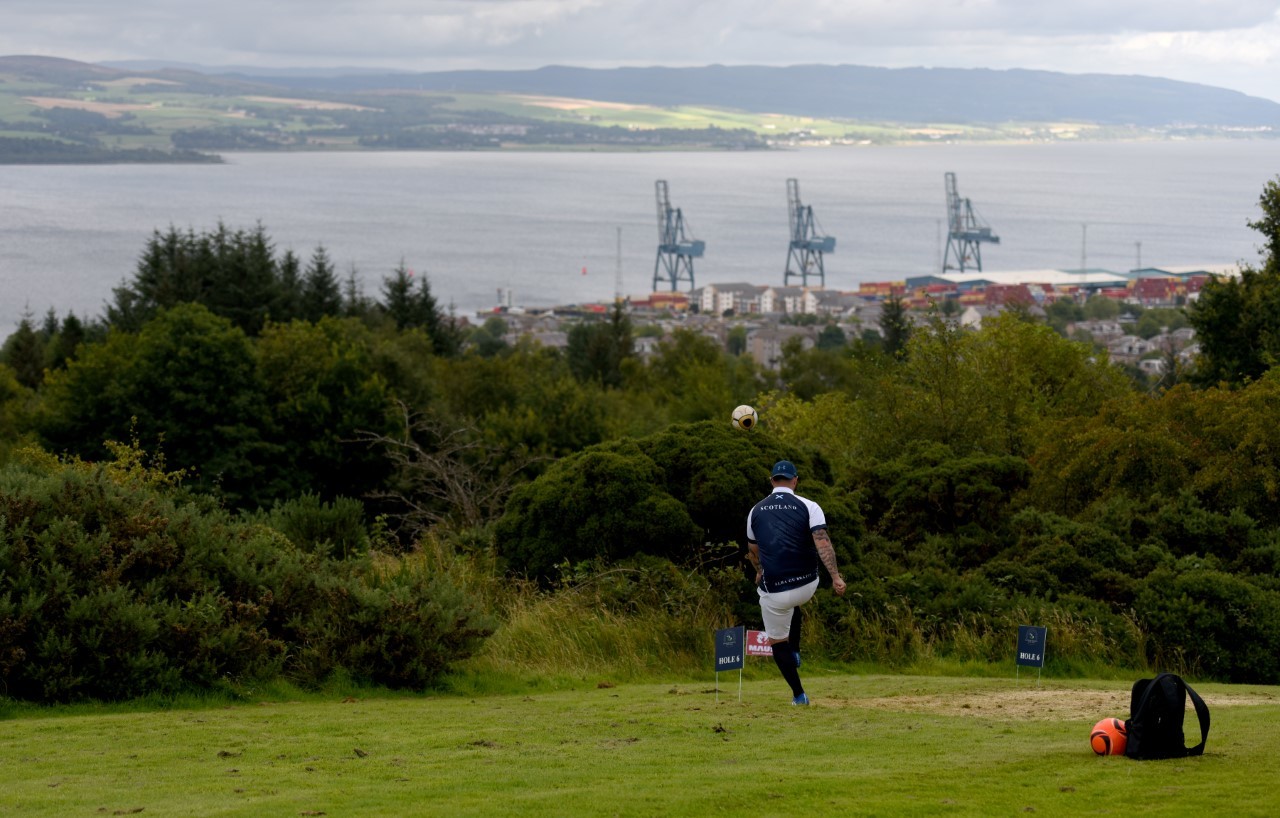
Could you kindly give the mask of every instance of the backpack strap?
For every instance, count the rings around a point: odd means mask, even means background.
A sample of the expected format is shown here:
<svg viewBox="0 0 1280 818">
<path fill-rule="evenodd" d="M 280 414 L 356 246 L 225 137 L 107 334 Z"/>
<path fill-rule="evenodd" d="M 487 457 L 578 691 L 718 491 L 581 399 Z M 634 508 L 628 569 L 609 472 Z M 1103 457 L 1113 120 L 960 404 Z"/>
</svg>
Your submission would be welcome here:
<svg viewBox="0 0 1280 818">
<path fill-rule="evenodd" d="M 1187 749 L 1187 756 L 1195 756 L 1203 754 L 1207 740 L 1207 735 L 1210 725 L 1210 716 L 1207 706 L 1201 697 L 1188 685 L 1184 681 L 1183 685 L 1191 699 L 1198 719 L 1201 735 L 1201 741 L 1197 746 Z"/>
</svg>

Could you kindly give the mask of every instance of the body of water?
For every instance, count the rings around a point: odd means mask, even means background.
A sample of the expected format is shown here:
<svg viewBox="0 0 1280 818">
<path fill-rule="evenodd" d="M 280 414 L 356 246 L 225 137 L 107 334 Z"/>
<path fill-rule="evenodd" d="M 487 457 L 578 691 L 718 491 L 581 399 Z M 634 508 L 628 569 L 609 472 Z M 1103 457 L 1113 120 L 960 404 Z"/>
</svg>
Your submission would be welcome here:
<svg viewBox="0 0 1280 818">
<path fill-rule="evenodd" d="M 618 231 L 621 227 L 623 292 L 630 295 L 650 292 L 658 234 L 653 181 L 665 179 L 694 236 L 707 242 L 706 255 L 696 262 L 696 283 L 781 283 L 789 243 L 785 179 L 795 177 L 824 234 L 837 237 L 836 252 L 826 258 L 827 287 L 853 290 L 859 282 L 928 274 L 940 268 L 945 227 L 944 173 L 956 172 L 960 195 L 968 198 L 1002 242 L 982 247 L 985 270 L 1005 271 L 1088 266 L 1120 271 L 1143 266 L 1214 265 L 1256 260 L 1261 239 L 1246 223 L 1259 217 L 1257 201 L 1265 182 L 1280 173 L 1280 140 L 1019 145 L 945 145 L 819 149 L 744 153 L 355 153 L 230 154 L 225 165 L 0 166 L 0 337 L 12 331 L 24 310 L 100 316 L 113 288 L 128 277 L 153 230 L 264 226 L 279 250 L 292 249 L 305 259 L 323 243 L 344 277 L 353 267 L 371 296 L 399 262 L 428 275 L 436 297 L 466 314 L 495 304 L 499 287 L 512 290 L 515 303 L 536 307 L 612 298 L 616 288 Z"/>
</svg>

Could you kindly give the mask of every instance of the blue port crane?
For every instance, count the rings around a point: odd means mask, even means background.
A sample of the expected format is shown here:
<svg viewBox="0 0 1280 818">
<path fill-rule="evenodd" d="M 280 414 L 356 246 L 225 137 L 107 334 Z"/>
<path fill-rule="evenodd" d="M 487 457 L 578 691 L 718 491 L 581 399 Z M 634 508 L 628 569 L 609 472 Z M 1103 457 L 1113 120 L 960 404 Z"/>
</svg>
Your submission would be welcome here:
<svg viewBox="0 0 1280 818">
<path fill-rule="evenodd" d="M 788 285 L 793 277 L 799 278 L 801 286 L 808 286 L 811 275 L 817 278 L 819 286 L 825 286 L 824 254 L 834 252 L 835 237 L 819 236 L 812 206 L 803 205 L 800 197 L 798 179 L 791 178 L 786 181 L 787 188 L 790 234 L 790 243 L 784 277 L 784 286 Z"/>
<path fill-rule="evenodd" d="M 676 291 L 681 281 L 687 281 L 690 289 L 694 287 L 693 259 L 704 256 L 705 242 L 686 235 L 686 226 L 681 209 L 671 207 L 668 195 L 668 186 L 666 180 L 658 180 L 655 185 L 659 240 L 654 270 L 653 289 L 656 293 L 663 281 L 669 281 L 671 290 Z"/>
<path fill-rule="evenodd" d="M 947 244 L 943 262 L 942 272 L 953 269 L 963 274 L 967 266 L 982 272 L 981 243 L 999 244 L 1000 240 L 990 227 L 985 225 L 975 213 L 969 199 L 960 197 L 958 193 L 955 172 L 946 172 L 945 177 L 949 229 Z"/>
</svg>

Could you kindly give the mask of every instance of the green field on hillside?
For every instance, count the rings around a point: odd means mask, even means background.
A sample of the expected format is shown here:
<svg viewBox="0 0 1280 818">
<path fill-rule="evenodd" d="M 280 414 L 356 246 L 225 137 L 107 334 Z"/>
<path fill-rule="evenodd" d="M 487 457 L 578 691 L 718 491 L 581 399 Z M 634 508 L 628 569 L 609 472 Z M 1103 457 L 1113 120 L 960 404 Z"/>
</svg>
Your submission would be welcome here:
<svg viewBox="0 0 1280 818">
<path fill-rule="evenodd" d="M 627 150 L 727 148 L 840 144 L 854 145 L 919 142 L 1134 137 L 1134 131 L 1059 123 L 951 124 L 904 124 L 825 119 L 694 106 L 661 107 L 521 94 L 451 94 L 414 90 L 306 93 L 220 78 L 180 75 L 178 80 L 148 76 L 124 76 L 103 80 L 25 73 L 0 67 L 0 128 L 6 140 L 63 140 L 86 151 L 175 148 L 213 153 L 234 150 L 429 149 L 517 149 L 607 148 Z M 0 144 L 0 161 L 30 161 L 31 145 Z"/>
<path fill-rule="evenodd" d="M 1088 747 L 1089 727 L 1101 717 L 1126 715 L 1128 683 L 853 675 L 815 670 L 807 678 L 814 706 L 791 708 L 784 684 L 766 669 L 756 668 L 738 696 L 736 673 L 721 674 L 718 697 L 712 676 L 670 683 L 613 685 L 607 679 L 579 681 L 573 689 L 550 690 L 531 684 L 527 693 L 495 695 L 331 695 L 254 699 L 230 705 L 148 710 L 76 708 L 12 712 L 0 727 L 7 749 L 7 783 L 0 795 L 0 814 L 32 816 L 94 815 L 546 815 L 943 815 L 1042 814 L 1273 815 L 1273 784 L 1266 773 L 1280 749 L 1280 691 L 1274 688 L 1198 684 L 1214 716 L 1207 751 L 1201 758 L 1148 762 L 1094 755 Z"/>
</svg>

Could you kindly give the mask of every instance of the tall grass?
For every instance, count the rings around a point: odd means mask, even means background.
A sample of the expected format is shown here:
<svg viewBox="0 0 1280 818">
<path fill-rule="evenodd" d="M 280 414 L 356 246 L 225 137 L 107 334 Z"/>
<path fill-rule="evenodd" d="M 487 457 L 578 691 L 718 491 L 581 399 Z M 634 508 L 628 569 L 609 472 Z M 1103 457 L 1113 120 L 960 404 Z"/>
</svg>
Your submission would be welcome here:
<svg viewBox="0 0 1280 818">
<path fill-rule="evenodd" d="M 514 577 L 500 564 L 484 531 L 471 538 L 427 533 L 412 554 L 378 557 L 381 570 L 405 570 L 444 575 L 502 623 L 480 651 L 458 668 L 463 676 L 496 678 L 584 681 L 648 680 L 675 675 L 685 678 L 704 666 L 714 630 L 732 623 L 735 594 L 730 573 L 684 570 L 665 560 L 641 558 L 625 565 L 576 567 L 554 588 L 544 588 L 531 581 Z"/>
<path fill-rule="evenodd" d="M 382 567 L 444 575 L 502 623 L 475 656 L 460 665 L 454 678 L 473 688 L 510 689 L 502 680 L 536 680 L 536 684 L 574 684 L 698 677 L 706 673 L 715 629 L 739 624 L 760 627 L 754 592 L 735 569 L 682 568 L 664 560 L 640 559 L 623 565 L 566 567 L 566 579 L 550 589 L 511 576 L 495 556 L 489 536 L 482 532 L 469 539 L 429 533 L 411 554 L 380 558 Z M 1036 625 L 1048 627 L 1046 673 L 1061 678 L 1130 676 L 1148 670 L 1149 639 L 1132 616 L 1099 619 L 1046 602 L 989 614 L 967 613 L 950 620 L 920 613 L 910 600 L 902 599 L 875 610 L 862 609 L 822 589 L 819 598 L 806 607 L 803 646 L 807 664 L 896 672 L 983 675 L 1013 673 L 1018 625 Z M 1194 675 L 1194 670 L 1175 656 L 1159 656 L 1159 668 Z"/>
<path fill-rule="evenodd" d="M 696 574 L 682 572 L 669 565 L 664 572 L 659 566 L 617 567 L 547 592 L 526 587 L 509 602 L 502 626 L 470 662 L 472 670 L 518 675 L 588 677 L 624 680 L 652 679 L 657 675 L 687 675 L 704 666 L 713 631 L 730 623 L 732 618 L 728 601 L 712 581 Z"/>
<path fill-rule="evenodd" d="M 1057 676 L 1078 677 L 1097 676 L 1107 668 L 1137 672 L 1148 669 L 1147 656 L 1148 638 L 1131 615 L 1122 617 L 1118 629 L 1113 620 L 1103 621 L 1047 604 L 1033 608 L 1019 608 L 993 616 L 970 612 L 950 621 L 919 617 L 911 603 L 904 601 L 877 612 L 853 611 L 847 616 L 840 631 L 820 631 L 817 646 L 833 658 L 853 662 L 868 662 L 883 668 L 916 671 L 939 664 L 981 666 L 1013 663 L 1018 625 L 1039 625 L 1048 628 L 1046 667 Z M 1181 672 L 1188 670 L 1183 664 L 1173 660 L 1160 667 Z"/>
</svg>

